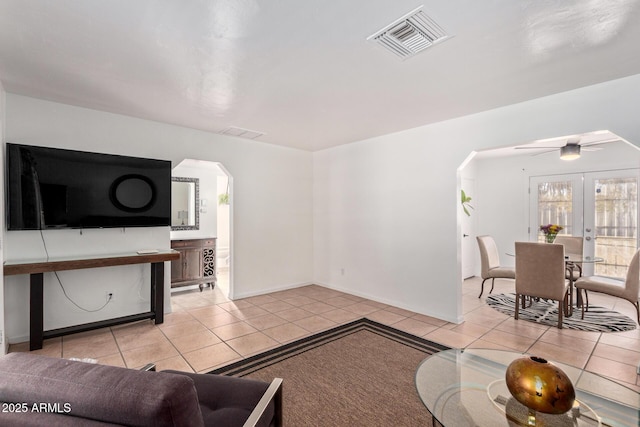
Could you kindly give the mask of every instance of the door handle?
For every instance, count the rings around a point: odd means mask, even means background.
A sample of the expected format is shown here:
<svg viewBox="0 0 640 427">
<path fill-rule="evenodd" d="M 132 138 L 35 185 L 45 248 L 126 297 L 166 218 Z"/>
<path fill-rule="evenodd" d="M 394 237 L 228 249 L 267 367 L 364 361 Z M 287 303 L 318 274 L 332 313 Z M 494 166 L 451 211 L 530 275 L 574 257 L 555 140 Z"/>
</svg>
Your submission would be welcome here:
<svg viewBox="0 0 640 427">
<path fill-rule="evenodd" d="M 586 242 L 587 241 L 590 241 L 592 239 L 590 238 L 592 237 L 589 236 L 585 237 Z"/>
<path fill-rule="evenodd" d="M 586 228 L 585 232 L 586 231 L 587 232 L 591 232 L 592 230 L 590 228 Z"/>
<path fill-rule="evenodd" d="M 463 237 L 469 237 L 469 235 L 467 234 L 463 234 Z"/>
</svg>

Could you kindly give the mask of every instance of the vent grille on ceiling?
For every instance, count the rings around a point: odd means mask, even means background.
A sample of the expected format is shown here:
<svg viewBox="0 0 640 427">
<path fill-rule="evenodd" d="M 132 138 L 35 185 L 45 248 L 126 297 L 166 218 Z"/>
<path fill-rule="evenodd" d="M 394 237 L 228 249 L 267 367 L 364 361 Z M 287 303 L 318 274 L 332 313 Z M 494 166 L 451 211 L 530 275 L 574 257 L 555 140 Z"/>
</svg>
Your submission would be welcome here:
<svg viewBox="0 0 640 427">
<path fill-rule="evenodd" d="M 236 127 L 229 127 L 219 131 L 220 134 L 227 135 L 250 139 L 256 139 L 264 135 L 265 133 Z"/>
<path fill-rule="evenodd" d="M 406 59 L 438 43 L 450 38 L 440 26 L 422 11 L 422 5 L 420 7 L 399 19 L 367 38 L 367 40 L 372 40 L 402 59 Z"/>
</svg>

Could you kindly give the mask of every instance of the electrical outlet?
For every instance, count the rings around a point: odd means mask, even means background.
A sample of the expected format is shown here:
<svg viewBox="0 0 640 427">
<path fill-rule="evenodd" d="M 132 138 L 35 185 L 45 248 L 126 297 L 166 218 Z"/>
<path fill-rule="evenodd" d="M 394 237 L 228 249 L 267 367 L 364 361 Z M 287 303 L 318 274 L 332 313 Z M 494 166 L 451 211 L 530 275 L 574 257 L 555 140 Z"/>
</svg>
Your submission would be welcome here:
<svg viewBox="0 0 640 427">
<path fill-rule="evenodd" d="M 114 301 L 115 297 L 115 295 L 113 291 L 106 291 L 105 294 L 106 301 Z"/>
</svg>

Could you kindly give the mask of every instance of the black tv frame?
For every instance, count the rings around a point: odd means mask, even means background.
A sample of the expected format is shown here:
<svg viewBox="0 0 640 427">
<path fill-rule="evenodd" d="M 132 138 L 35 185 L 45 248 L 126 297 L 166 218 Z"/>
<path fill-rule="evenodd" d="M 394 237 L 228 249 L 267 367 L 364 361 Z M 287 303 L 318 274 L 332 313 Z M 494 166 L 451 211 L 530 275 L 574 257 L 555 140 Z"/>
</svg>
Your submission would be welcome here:
<svg viewBox="0 0 640 427">
<path fill-rule="evenodd" d="M 20 144 L 6 143 L 5 205 L 7 231 L 24 230 L 144 227 L 171 226 L 171 161 L 163 160 Z"/>
</svg>

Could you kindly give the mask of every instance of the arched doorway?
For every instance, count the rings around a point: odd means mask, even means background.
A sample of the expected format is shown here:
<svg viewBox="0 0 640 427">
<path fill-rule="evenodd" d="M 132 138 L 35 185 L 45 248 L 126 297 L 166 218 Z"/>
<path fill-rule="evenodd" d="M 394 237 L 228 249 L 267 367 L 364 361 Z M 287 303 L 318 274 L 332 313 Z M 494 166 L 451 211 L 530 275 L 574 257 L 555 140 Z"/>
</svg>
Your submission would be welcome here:
<svg viewBox="0 0 640 427">
<path fill-rule="evenodd" d="M 546 140 L 526 145 L 534 149 L 516 149 L 523 145 L 489 149 L 472 153 L 458 169 L 459 189 L 464 189 L 464 179 L 475 179 L 475 194 L 470 194 L 474 209 L 470 213 L 477 218 L 476 234 L 488 234 L 493 236 L 500 251 L 502 264 L 513 267 L 514 259 L 505 255 L 514 251 L 514 242 L 534 240 L 538 232 L 537 226 L 531 226 L 530 185 L 531 176 L 559 176 L 565 174 L 610 171 L 637 168 L 640 161 L 640 151 L 638 147 L 621 138 L 614 138 L 615 142 L 599 145 L 597 151 L 584 150 L 579 160 L 568 162 L 560 159 L 560 150 L 547 148 L 556 140 L 567 139 L 563 137 Z M 477 276 L 479 273 L 479 255 L 474 235 L 465 238 L 474 243 L 474 259 L 470 260 L 475 266 Z M 464 234 L 472 234 L 464 230 L 464 214 L 461 206 L 458 217 L 459 239 L 461 243 Z M 460 278 L 464 279 L 463 264 L 467 261 L 460 242 Z M 603 134 L 602 130 L 582 135 Z M 582 235 L 580 231 L 573 231 L 573 235 Z"/>
<path fill-rule="evenodd" d="M 199 222 L 197 229 L 189 230 L 171 230 L 171 240 L 208 238 L 216 237 L 216 283 L 223 295 L 229 298 L 233 299 L 233 264 L 232 260 L 233 234 L 233 178 L 222 164 L 218 162 L 190 159 L 185 159 L 172 169 L 172 177 L 189 178 L 197 178 L 199 182 L 199 196 L 198 200 Z"/>
</svg>

